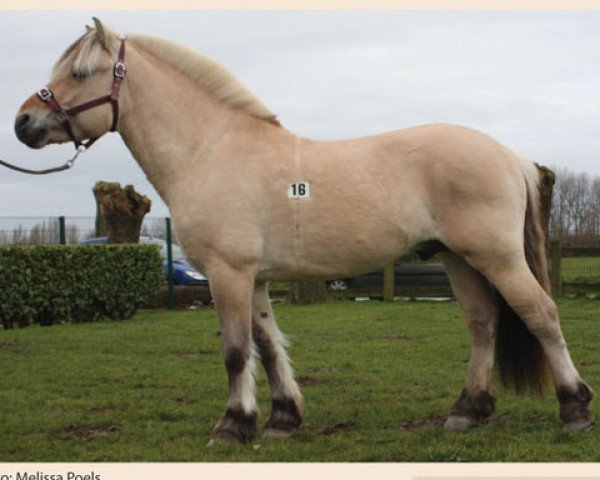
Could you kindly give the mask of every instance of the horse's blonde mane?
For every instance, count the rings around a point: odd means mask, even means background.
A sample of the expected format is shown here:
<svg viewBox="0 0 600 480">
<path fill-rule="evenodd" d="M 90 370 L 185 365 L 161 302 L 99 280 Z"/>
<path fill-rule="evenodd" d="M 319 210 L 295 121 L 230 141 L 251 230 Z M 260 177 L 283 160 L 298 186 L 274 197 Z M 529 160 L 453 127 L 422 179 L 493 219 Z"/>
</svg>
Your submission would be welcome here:
<svg viewBox="0 0 600 480">
<path fill-rule="evenodd" d="M 53 74 L 70 74 L 75 72 L 79 72 L 85 74 L 91 74 L 96 66 L 102 57 L 103 49 L 101 45 L 95 41 L 95 36 L 90 33 L 94 30 L 90 30 L 77 40 L 66 50 L 53 67 Z M 67 68 L 71 71 L 66 72 Z"/>
<path fill-rule="evenodd" d="M 230 108 L 236 109 L 274 124 L 279 125 L 275 115 L 230 72 L 213 60 L 191 49 L 159 37 L 143 34 L 130 34 L 127 39 L 165 61 L 173 65 L 211 93 Z"/>
</svg>

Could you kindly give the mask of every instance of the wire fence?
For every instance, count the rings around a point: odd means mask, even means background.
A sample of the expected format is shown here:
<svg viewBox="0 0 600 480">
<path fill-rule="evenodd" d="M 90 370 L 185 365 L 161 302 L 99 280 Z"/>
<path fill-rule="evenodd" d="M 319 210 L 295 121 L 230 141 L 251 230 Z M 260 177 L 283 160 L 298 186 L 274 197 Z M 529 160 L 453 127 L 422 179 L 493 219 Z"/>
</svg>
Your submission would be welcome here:
<svg viewBox="0 0 600 480">
<path fill-rule="evenodd" d="M 99 227 L 96 217 L 59 216 L 61 217 L 0 217 L 0 245 L 38 245 L 63 244 L 74 245 L 98 237 L 103 237 L 104 233 Z M 165 217 L 145 217 L 141 227 L 140 236 L 166 240 L 167 236 L 167 223 Z"/>
<path fill-rule="evenodd" d="M 563 252 L 560 264 L 560 277 L 564 283 L 600 284 L 600 208 L 592 208 L 588 205 L 585 215 L 576 216 L 567 208 L 554 207 L 550 223 L 550 240 L 559 242 Z M 105 235 L 97 218 L 93 217 L 64 216 L 58 217 L 18 217 L 0 217 L 0 246 L 65 244 L 72 245 L 91 243 Z M 162 256 L 167 259 L 167 244 L 175 251 L 175 258 L 182 256 L 175 237 L 169 238 L 170 218 L 145 216 L 142 223 L 140 233 L 142 241 L 154 241 L 162 244 Z M 596 218 L 589 212 L 599 212 Z"/>
</svg>

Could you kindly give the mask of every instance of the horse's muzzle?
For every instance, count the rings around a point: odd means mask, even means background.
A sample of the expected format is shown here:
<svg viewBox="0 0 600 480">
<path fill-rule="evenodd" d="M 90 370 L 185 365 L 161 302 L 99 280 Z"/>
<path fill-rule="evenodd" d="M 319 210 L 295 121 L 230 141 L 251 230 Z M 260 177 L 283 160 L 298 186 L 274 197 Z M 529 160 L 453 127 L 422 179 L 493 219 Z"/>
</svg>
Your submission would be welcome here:
<svg viewBox="0 0 600 480">
<path fill-rule="evenodd" d="M 43 140 L 47 137 L 48 131 L 45 127 L 37 125 L 35 119 L 30 114 L 24 113 L 19 115 L 18 115 L 15 121 L 15 134 L 20 141 L 32 148 L 41 148 L 44 144 Z"/>
</svg>

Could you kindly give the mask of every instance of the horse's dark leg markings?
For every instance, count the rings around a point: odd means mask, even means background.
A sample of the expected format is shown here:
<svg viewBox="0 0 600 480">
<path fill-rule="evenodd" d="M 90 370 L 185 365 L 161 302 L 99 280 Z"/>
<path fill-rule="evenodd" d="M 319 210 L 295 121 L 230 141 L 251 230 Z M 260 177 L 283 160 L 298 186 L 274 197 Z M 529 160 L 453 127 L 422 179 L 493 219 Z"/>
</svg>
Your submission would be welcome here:
<svg viewBox="0 0 600 480">
<path fill-rule="evenodd" d="M 583 430 L 589 428 L 593 422 L 593 418 L 588 408 L 589 403 L 593 397 L 593 392 L 581 378 L 573 363 L 560 327 L 557 307 L 551 298 L 540 285 L 525 263 L 521 268 L 506 269 L 495 272 L 495 278 L 490 276 L 507 302 L 525 324 L 527 328 L 538 340 L 548 361 L 552 375 L 560 407 L 559 411 L 560 417 L 564 424 L 565 428 L 572 430 Z"/>
<path fill-rule="evenodd" d="M 495 336 L 497 320 L 497 309 L 492 292 L 487 281 L 461 258 L 452 252 L 444 252 L 439 255 L 443 263 L 451 283 L 454 292 L 463 312 L 465 320 L 471 334 L 472 344 L 471 357 L 466 381 L 463 389 L 458 399 L 450 408 L 450 415 L 446 422 L 446 428 L 454 430 L 463 430 L 483 423 L 495 412 L 495 399 L 491 392 L 491 379 L 495 356 Z"/>
<path fill-rule="evenodd" d="M 255 394 L 254 363 L 250 312 L 251 308 L 253 280 L 252 275 L 230 268 L 225 264 L 220 264 L 216 274 L 210 278 L 211 291 L 217 307 L 221 328 L 221 340 L 223 344 L 224 361 L 229 381 L 229 395 L 225 415 L 214 427 L 209 444 L 221 441 L 236 441 L 245 442 L 255 437 L 258 415 Z"/>
<path fill-rule="evenodd" d="M 258 414 L 254 412 L 250 414 L 245 413 L 243 410 L 239 409 L 228 408 L 223 419 L 215 427 L 212 433 L 211 438 L 218 441 L 237 441 L 245 443 L 254 438 L 256 434 L 257 418 Z"/>
<path fill-rule="evenodd" d="M 271 437 L 286 437 L 298 430 L 302 423 L 303 415 L 303 399 L 293 374 L 285 349 L 285 341 L 276 324 L 270 302 L 266 284 L 257 284 L 254 291 L 252 312 L 252 335 L 263 365 L 265 369 L 271 390 L 272 407 L 270 415 L 266 423 L 266 430 L 265 435 Z"/>
<path fill-rule="evenodd" d="M 474 424 L 480 424 L 486 421 L 495 411 L 495 397 L 485 390 L 475 395 L 470 394 L 464 387 L 459 398 L 452 406 L 450 410 L 450 415 L 469 418 Z"/>
<path fill-rule="evenodd" d="M 258 411 L 247 412 L 240 406 L 228 404 L 224 417 L 217 424 L 213 430 L 211 438 L 218 441 L 232 441 L 247 442 L 256 436 Z M 227 350 L 225 354 L 225 366 L 228 374 L 230 391 L 235 391 L 237 385 L 241 380 L 240 378 L 244 372 L 250 359 L 249 354 L 244 352 L 240 349 L 235 347 Z"/>
<path fill-rule="evenodd" d="M 302 421 L 302 416 L 295 401 L 290 397 L 281 397 L 273 396 L 272 401 L 272 410 L 266 424 L 266 429 L 272 433 L 280 431 L 283 435 L 292 433 L 300 428 Z M 253 321 L 253 326 L 252 328 L 254 341 L 257 347 L 270 384 L 273 391 L 282 390 L 283 382 L 277 368 L 277 352 L 272 343 L 270 338 L 258 321 Z M 269 315 L 264 316 L 262 312 L 260 316 L 264 319 Z"/>
<path fill-rule="evenodd" d="M 577 430 L 584 428 L 588 428 L 593 422 L 593 418 L 589 410 L 588 406 L 593 398 L 593 394 L 590 388 L 585 384 L 580 382 L 576 391 L 572 393 L 564 387 L 560 387 L 556 389 L 556 393 L 560 406 L 560 417 L 566 428 L 570 428 Z"/>
</svg>

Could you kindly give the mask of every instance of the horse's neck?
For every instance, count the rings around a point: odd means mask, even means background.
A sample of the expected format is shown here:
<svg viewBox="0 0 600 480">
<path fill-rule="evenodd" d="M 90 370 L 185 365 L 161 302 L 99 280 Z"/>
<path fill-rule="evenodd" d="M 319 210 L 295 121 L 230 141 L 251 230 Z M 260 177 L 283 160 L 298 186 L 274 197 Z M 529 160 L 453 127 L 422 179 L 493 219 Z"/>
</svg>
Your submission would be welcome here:
<svg viewBox="0 0 600 480">
<path fill-rule="evenodd" d="M 198 176 L 204 174 L 214 160 L 220 161 L 219 151 L 232 135 L 243 135 L 252 141 L 253 135 L 244 135 L 255 126 L 257 120 L 223 106 L 188 77 L 166 63 L 159 65 L 130 50 L 126 90 L 118 129 L 128 147 L 148 178 L 166 203 L 170 206 L 174 193 L 193 177 L 198 181 Z"/>
</svg>

